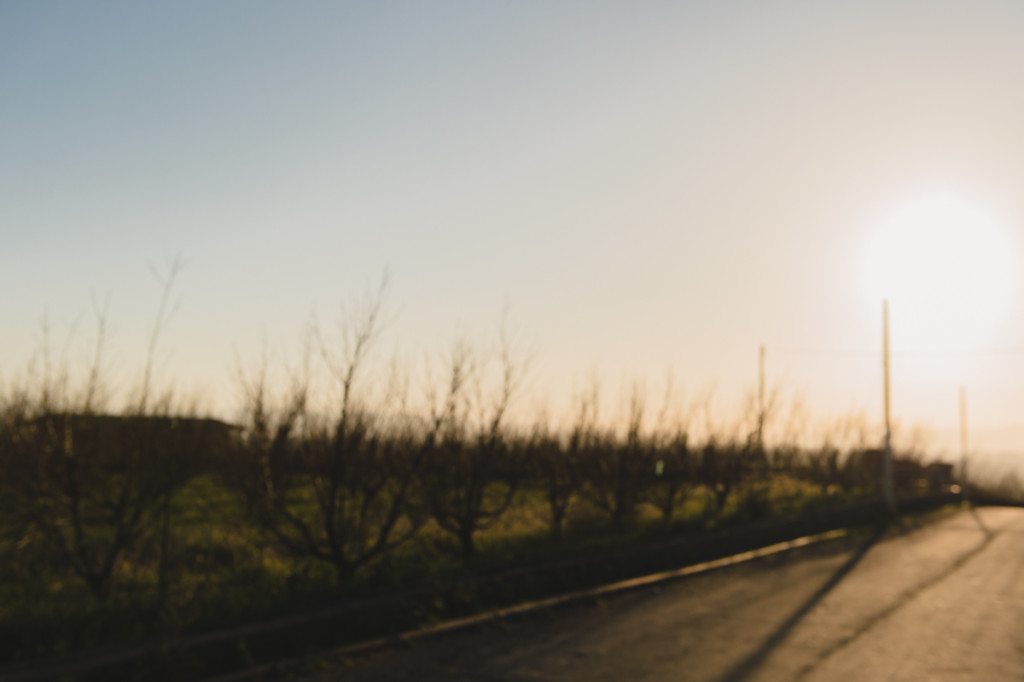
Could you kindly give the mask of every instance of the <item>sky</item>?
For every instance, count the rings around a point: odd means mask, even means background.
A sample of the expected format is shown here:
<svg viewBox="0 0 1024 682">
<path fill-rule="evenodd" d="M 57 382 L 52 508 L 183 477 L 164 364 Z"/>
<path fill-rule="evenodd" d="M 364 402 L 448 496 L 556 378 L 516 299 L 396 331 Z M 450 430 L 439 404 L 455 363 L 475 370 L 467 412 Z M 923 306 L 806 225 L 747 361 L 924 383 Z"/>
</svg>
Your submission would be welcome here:
<svg viewBox="0 0 1024 682">
<path fill-rule="evenodd" d="M 758 349 L 764 346 L 767 385 L 781 394 L 779 416 L 809 413 L 819 423 L 858 413 L 877 427 L 882 415 L 882 306 L 877 286 L 867 281 L 873 244 L 914 205 L 937 198 L 966 208 L 994 237 L 961 269 L 957 246 L 937 254 L 905 247 L 893 261 L 927 292 L 967 291 L 954 307 L 934 297 L 926 324 L 895 297 L 890 303 L 893 415 L 905 435 L 918 427 L 943 448 L 959 425 L 958 389 L 965 386 L 975 447 L 1024 451 L 1024 163 L 1024 5 L 1011 1 L 814 3 L 810 2 L 183 2 L 164 4 L 103 1 L 0 4 L 0 381 L 17 378 L 42 345 L 42 319 L 72 365 L 85 361 L 96 307 L 108 306 L 107 370 L 122 391 L 140 371 L 166 274 L 177 257 L 183 265 L 172 287 L 173 313 L 159 335 L 158 376 L 228 418 L 240 400 L 234 367 L 258 362 L 264 348 L 282 364 L 301 353 L 303 332 L 312 318 L 332 330 L 387 273 L 386 332 L 380 353 L 402 357 L 418 386 L 460 338 L 490 349 L 504 319 L 530 369 L 524 404 L 562 410 L 598 376 L 613 414 L 633 384 L 659 395 L 669 373 L 692 420 L 708 404 L 721 425 L 736 420 L 758 380 Z M 994 284 L 979 275 L 997 264 L 1008 274 Z"/>
</svg>

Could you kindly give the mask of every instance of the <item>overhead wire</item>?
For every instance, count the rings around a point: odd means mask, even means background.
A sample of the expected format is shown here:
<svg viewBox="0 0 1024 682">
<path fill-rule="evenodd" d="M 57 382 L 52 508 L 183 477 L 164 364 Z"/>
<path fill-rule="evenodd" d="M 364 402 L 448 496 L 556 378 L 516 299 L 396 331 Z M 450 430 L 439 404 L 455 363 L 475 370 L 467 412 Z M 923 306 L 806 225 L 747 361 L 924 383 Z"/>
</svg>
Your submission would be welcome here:
<svg viewBox="0 0 1024 682">
<path fill-rule="evenodd" d="M 894 357 L 971 356 L 1024 354 L 1024 345 L 1015 347 L 962 349 L 927 349 L 890 351 L 890 355 Z M 766 352 L 798 355 L 882 357 L 882 348 L 871 350 L 835 348 L 792 348 L 765 345 Z"/>
</svg>

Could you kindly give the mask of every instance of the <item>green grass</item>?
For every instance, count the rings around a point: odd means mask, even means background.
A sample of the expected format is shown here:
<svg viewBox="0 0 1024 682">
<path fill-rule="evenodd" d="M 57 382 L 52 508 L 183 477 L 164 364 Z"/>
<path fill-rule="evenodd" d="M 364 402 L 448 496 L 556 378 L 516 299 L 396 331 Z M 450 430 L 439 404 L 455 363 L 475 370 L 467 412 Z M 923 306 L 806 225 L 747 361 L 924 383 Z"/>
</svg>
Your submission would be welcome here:
<svg viewBox="0 0 1024 682">
<path fill-rule="evenodd" d="M 164 605 L 158 604 L 156 560 L 152 542 L 146 543 L 119 565 L 114 591 L 106 602 L 95 601 L 82 582 L 44 562 L 21 561 L 21 569 L 8 572 L 0 587 L 0 659 L 11 662 L 58 655 L 85 648 L 171 633 L 195 632 L 287 613 L 341 598 L 416 585 L 435 584 L 510 567 L 583 558 L 605 552 L 741 523 L 755 518 L 792 514 L 813 506 L 845 499 L 837 492 L 822 495 L 819 487 L 788 477 L 779 477 L 739 490 L 720 515 L 712 514 L 710 496 L 701 488 L 693 489 L 667 525 L 656 508 L 641 504 L 631 524 L 612 532 L 606 516 L 581 499 L 574 501 L 561 539 L 551 537 L 543 491 L 527 487 L 519 490 L 510 509 L 492 526 L 477 535 L 478 554 L 468 561 L 460 557 L 454 539 L 429 522 L 414 539 L 358 573 L 351 583 L 338 587 L 332 567 L 320 561 L 294 559 L 278 552 L 249 520 L 241 501 L 209 475 L 191 481 L 174 500 L 170 593 Z"/>
</svg>

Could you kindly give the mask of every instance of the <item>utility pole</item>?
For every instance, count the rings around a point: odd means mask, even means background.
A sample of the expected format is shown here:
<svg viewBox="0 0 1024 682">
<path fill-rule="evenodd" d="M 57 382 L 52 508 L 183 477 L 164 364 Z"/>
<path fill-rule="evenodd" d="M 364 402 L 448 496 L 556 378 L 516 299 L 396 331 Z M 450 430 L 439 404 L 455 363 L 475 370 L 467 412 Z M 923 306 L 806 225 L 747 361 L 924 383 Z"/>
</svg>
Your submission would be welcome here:
<svg viewBox="0 0 1024 682">
<path fill-rule="evenodd" d="M 962 498 L 965 502 L 969 500 L 968 490 L 967 463 L 968 442 L 967 437 L 967 422 L 966 389 L 962 385 L 959 390 L 960 424 L 960 435 L 962 460 L 961 465 L 961 490 Z"/>
<path fill-rule="evenodd" d="M 883 493 L 887 510 L 892 514 L 896 512 L 893 488 L 893 472 L 892 461 L 890 405 L 890 364 L 889 341 L 889 309 L 887 298 L 883 303 L 883 374 L 884 396 L 884 414 L 885 430 L 883 456 Z"/>
<path fill-rule="evenodd" d="M 763 438 L 763 433 L 765 418 L 765 346 L 761 345 L 759 349 L 759 378 L 758 401 L 758 415 L 757 436 L 758 446 L 763 449 L 764 445 Z"/>
</svg>

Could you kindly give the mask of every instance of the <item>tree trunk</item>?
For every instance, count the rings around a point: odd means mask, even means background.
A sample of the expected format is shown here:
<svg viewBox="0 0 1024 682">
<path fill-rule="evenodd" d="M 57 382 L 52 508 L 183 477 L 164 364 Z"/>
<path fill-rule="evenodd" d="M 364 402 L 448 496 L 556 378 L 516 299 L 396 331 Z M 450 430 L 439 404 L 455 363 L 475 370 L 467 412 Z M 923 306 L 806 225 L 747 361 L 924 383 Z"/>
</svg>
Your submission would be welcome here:
<svg viewBox="0 0 1024 682">
<path fill-rule="evenodd" d="M 476 548 L 474 540 L 474 528 L 461 528 L 458 534 L 461 552 L 465 559 L 470 559 L 476 555 Z"/>
<path fill-rule="evenodd" d="M 339 587 L 344 585 L 354 577 L 355 572 L 355 568 L 351 563 L 346 560 L 334 560 L 334 565 L 336 576 L 336 582 Z"/>
<path fill-rule="evenodd" d="M 161 609 L 166 605 L 169 588 L 170 518 L 170 494 L 165 494 L 161 506 L 158 569 L 158 603 Z"/>
</svg>

